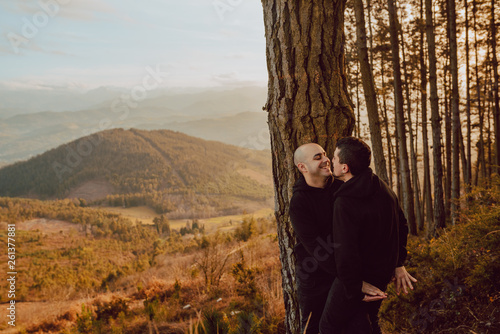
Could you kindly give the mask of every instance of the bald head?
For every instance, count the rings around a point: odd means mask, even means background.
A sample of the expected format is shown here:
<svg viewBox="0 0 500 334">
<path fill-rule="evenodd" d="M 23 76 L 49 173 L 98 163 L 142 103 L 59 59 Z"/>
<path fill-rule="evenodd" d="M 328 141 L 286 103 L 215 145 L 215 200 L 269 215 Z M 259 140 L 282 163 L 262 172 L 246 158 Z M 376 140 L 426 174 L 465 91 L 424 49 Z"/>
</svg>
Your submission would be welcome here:
<svg viewBox="0 0 500 334">
<path fill-rule="evenodd" d="M 316 152 L 320 151 L 324 151 L 322 147 L 319 145 L 315 143 L 308 143 L 300 146 L 295 150 L 294 155 L 294 163 L 296 166 L 300 163 L 304 163 L 307 159 L 313 157 Z"/>
<path fill-rule="evenodd" d="M 299 146 L 294 153 L 294 163 L 304 177 L 306 182 L 309 186 L 322 188 L 326 185 L 329 178 L 331 177 L 330 160 L 326 155 L 325 150 L 319 145 L 315 143 L 309 143 Z"/>
</svg>

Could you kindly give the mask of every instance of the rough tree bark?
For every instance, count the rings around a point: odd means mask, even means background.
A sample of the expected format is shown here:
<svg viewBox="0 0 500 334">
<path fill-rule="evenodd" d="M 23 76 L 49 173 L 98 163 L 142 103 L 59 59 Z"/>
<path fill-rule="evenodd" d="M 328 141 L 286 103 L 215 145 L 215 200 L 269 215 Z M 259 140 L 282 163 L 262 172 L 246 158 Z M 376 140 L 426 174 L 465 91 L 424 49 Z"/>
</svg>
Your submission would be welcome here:
<svg viewBox="0 0 500 334">
<path fill-rule="evenodd" d="M 386 166 L 386 162 L 382 142 L 381 125 L 378 110 L 373 74 L 368 53 L 364 7 L 363 0 L 355 0 L 354 5 L 356 21 L 356 32 L 357 40 L 358 60 L 360 67 L 364 95 L 367 109 L 373 155 L 375 166 L 376 174 L 387 183 L 389 183 Z"/>
<path fill-rule="evenodd" d="M 299 333 L 299 312 L 297 303 L 295 281 L 295 257 L 293 251 L 295 239 L 289 218 L 289 201 L 297 174 L 293 161 L 293 152 L 300 145 L 307 142 L 316 142 L 324 147 L 329 157 L 333 155 L 334 144 L 337 138 L 350 135 L 354 126 L 354 115 L 348 95 L 344 63 L 344 18 L 345 0 L 334 0 L 310 1 L 262 0 L 265 26 L 267 63 L 269 76 L 267 101 L 264 109 L 268 111 L 268 120 L 271 138 L 273 175 L 275 191 L 275 206 L 282 272 L 282 283 L 286 313 L 286 323 L 287 333 Z"/>
</svg>

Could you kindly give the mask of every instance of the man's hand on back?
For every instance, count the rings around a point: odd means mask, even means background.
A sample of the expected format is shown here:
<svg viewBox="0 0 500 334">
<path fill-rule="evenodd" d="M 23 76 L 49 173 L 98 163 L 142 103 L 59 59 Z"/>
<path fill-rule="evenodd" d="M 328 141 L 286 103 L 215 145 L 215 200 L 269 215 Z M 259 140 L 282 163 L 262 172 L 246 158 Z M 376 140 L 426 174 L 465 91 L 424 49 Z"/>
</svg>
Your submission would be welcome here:
<svg viewBox="0 0 500 334">
<path fill-rule="evenodd" d="M 363 299 L 364 302 L 369 302 L 384 299 L 387 297 L 387 294 L 381 290 L 369 283 L 363 281 L 362 288 L 362 292 L 366 295 Z"/>
</svg>

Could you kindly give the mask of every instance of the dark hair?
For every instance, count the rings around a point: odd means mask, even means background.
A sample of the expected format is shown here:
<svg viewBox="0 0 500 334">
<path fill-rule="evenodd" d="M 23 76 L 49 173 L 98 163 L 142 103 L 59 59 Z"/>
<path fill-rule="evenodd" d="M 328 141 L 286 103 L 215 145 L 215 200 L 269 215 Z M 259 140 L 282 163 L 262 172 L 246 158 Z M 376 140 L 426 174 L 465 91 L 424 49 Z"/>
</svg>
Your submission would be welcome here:
<svg viewBox="0 0 500 334">
<path fill-rule="evenodd" d="M 343 164 L 347 164 L 351 173 L 354 175 L 358 175 L 368 168 L 370 164 L 371 160 L 371 149 L 365 142 L 358 138 L 354 137 L 345 137 L 338 140 L 336 144 L 336 148 L 338 148 L 338 152 L 339 162 Z"/>
</svg>

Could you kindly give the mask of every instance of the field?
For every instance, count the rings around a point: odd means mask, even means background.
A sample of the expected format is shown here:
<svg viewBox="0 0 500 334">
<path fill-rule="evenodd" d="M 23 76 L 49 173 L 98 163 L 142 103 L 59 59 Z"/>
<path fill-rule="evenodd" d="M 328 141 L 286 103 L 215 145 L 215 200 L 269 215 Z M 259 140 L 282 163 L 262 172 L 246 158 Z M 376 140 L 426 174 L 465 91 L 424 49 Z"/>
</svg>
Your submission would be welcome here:
<svg viewBox="0 0 500 334">
<path fill-rule="evenodd" d="M 207 232 L 214 232 L 218 230 L 225 231 L 235 230 L 237 224 L 242 222 L 244 218 L 249 217 L 270 219 L 274 214 L 274 210 L 270 208 L 263 208 L 253 212 L 236 215 L 232 215 L 201 219 L 196 219 L 200 224 L 204 225 Z M 153 219 L 159 215 L 156 212 L 147 206 L 142 206 L 138 207 L 129 208 L 111 207 L 102 207 L 103 210 L 119 214 L 126 218 L 127 218 L 134 222 L 138 220 L 147 225 L 153 225 Z M 172 219 L 174 220 L 169 220 L 170 226 L 173 229 L 178 229 L 193 221 L 188 219 Z"/>
</svg>

